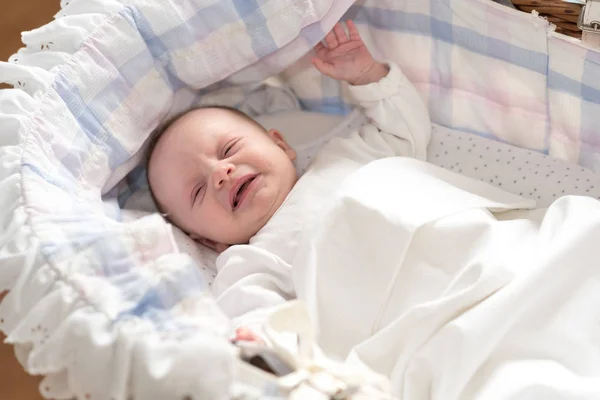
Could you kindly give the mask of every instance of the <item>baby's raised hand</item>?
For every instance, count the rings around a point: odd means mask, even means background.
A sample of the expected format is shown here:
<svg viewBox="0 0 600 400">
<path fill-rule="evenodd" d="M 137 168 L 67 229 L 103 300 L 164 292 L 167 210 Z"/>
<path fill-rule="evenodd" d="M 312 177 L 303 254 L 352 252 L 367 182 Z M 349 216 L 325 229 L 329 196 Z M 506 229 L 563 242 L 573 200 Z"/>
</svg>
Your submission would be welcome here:
<svg viewBox="0 0 600 400">
<path fill-rule="evenodd" d="M 371 54 L 363 42 L 357 29 L 353 21 L 347 20 L 348 34 L 346 33 L 341 23 L 337 22 L 332 31 L 327 34 L 325 38 L 326 46 L 321 42 L 315 46 L 316 57 L 312 61 L 316 68 L 322 73 L 335 79 L 346 81 L 352 85 L 363 85 L 378 81 L 388 74 L 388 69 L 385 65 L 374 60 Z"/>
</svg>

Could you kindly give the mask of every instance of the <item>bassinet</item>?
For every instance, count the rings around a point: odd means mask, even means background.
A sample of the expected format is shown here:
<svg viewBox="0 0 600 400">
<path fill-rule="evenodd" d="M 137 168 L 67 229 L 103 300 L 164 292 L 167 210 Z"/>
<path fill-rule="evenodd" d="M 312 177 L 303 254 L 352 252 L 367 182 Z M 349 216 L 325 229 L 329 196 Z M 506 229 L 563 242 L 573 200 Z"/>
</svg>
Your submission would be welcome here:
<svg viewBox="0 0 600 400">
<path fill-rule="evenodd" d="M 0 91 L 0 217 L 0 289 L 11 290 L 0 306 L 0 328 L 16 346 L 17 357 L 29 373 L 47 375 L 40 388 L 46 398 L 115 399 L 226 398 L 243 392 L 258 397 L 268 388 L 247 381 L 236 386 L 243 378 L 235 365 L 236 354 L 227 341 L 228 323 L 210 298 L 207 276 L 175 244 L 170 226 L 157 214 L 126 222 L 120 206 L 145 177 L 136 169 L 146 139 L 161 119 L 209 96 L 223 96 L 238 105 L 267 77 L 278 73 L 306 110 L 345 114 L 351 109 L 343 87 L 311 71 L 303 57 L 340 18 L 354 18 L 377 57 L 395 60 L 419 89 L 429 107 L 432 120 L 441 127 L 513 145 L 598 172 L 600 168 L 600 53 L 579 41 L 556 33 L 547 21 L 485 0 L 360 0 L 258 0 L 149 2 L 142 0 L 65 0 L 54 22 L 22 36 L 26 46 L 0 67 L 0 79 L 16 87 Z"/>
</svg>

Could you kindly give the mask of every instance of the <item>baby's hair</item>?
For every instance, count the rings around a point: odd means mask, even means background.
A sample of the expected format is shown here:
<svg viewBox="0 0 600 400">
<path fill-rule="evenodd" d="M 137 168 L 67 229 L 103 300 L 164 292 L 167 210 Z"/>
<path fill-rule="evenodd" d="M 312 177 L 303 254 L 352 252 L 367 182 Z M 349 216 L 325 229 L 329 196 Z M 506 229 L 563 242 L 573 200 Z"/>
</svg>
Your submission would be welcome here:
<svg viewBox="0 0 600 400">
<path fill-rule="evenodd" d="M 265 130 L 265 128 L 252 118 L 245 113 L 232 107 L 217 105 L 210 105 L 206 106 L 197 106 L 187 109 L 172 116 L 164 121 L 151 133 L 145 155 L 144 160 L 147 170 L 148 170 L 151 157 L 162 136 L 180 119 L 191 112 L 204 109 L 219 109 L 228 111 L 242 118 L 260 128 L 261 130 Z M 150 194 L 160 213 L 161 208 L 158 202 L 148 179 L 148 185 Z M 164 213 L 163 216 L 168 217 Z"/>
</svg>

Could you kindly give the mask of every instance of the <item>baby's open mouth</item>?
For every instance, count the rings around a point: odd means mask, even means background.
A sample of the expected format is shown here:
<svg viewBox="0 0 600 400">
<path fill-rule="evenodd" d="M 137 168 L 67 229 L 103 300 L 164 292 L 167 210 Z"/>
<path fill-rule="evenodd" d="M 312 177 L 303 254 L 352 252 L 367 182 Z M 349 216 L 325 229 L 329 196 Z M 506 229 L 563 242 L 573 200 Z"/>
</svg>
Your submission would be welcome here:
<svg viewBox="0 0 600 400">
<path fill-rule="evenodd" d="M 234 193 L 232 197 L 232 203 L 231 205 L 233 210 L 237 209 L 245 199 L 245 195 L 250 185 L 256 177 L 255 175 L 249 175 L 240 179 L 237 184 L 234 188 Z"/>
</svg>

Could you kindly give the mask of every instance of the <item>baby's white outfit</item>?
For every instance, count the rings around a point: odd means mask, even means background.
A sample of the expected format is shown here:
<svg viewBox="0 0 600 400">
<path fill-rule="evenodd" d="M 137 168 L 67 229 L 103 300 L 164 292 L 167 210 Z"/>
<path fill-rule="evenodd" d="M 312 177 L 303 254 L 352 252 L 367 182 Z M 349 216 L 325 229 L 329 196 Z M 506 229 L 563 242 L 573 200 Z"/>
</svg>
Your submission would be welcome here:
<svg viewBox="0 0 600 400">
<path fill-rule="evenodd" d="M 236 325 L 260 325 L 268 309 L 295 297 L 292 266 L 302 234 L 320 221 L 319 217 L 330 205 L 333 194 L 347 177 L 372 161 L 384 158 L 398 156 L 413 157 L 424 161 L 431 131 L 431 124 L 427 110 L 416 90 L 395 64 L 389 62 L 390 72 L 378 82 L 362 86 L 350 86 L 350 92 L 370 122 L 348 136 L 334 138 L 319 152 L 308 169 L 298 181 L 280 208 L 266 225 L 251 239 L 249 244 L 232 246 L 218 257 L 216 263 L 218 274 L 213 285 L 213 291 L 219 305 Z"/>
</svg>

